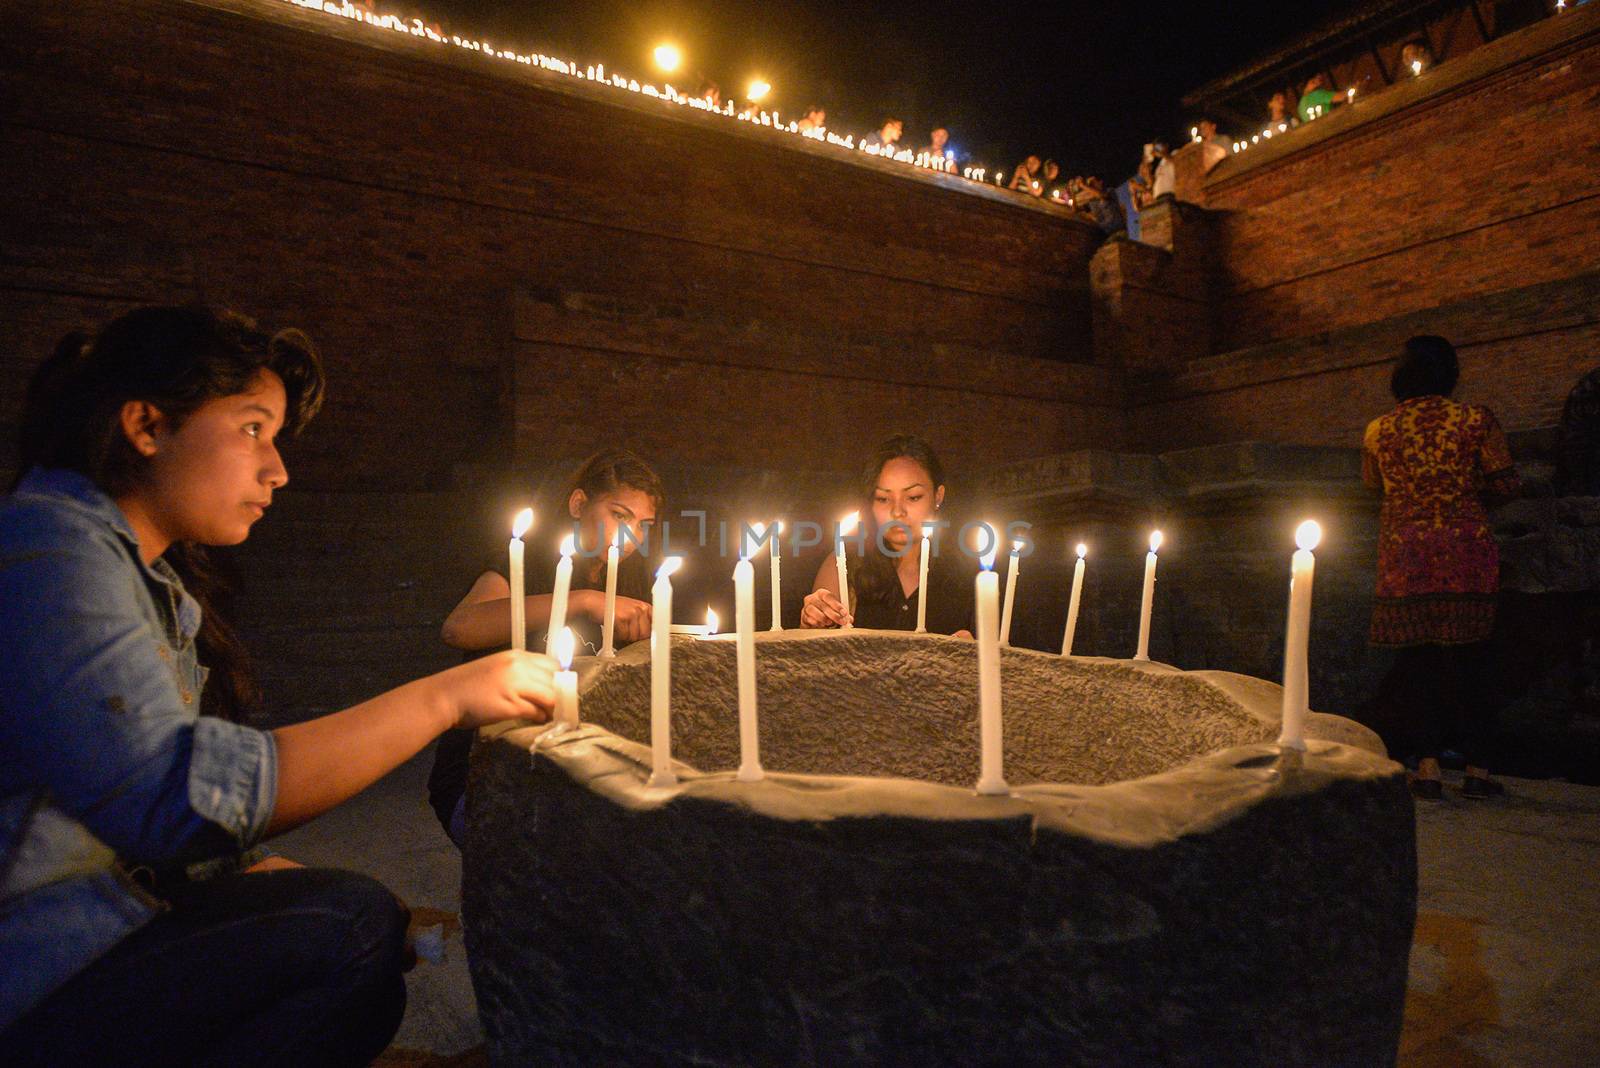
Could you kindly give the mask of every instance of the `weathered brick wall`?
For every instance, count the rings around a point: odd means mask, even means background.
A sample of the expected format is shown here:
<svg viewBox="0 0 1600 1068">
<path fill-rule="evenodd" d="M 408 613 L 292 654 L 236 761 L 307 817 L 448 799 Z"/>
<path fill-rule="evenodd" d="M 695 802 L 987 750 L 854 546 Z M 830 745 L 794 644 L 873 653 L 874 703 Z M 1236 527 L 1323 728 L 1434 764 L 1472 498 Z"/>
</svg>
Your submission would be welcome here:
<svg viewBox="0 0 1600 1068">
<path fill-rule="evenodd" d="M 1131 390 L 1130 439 L 1154 450 L 1247 438 L 1337 446 L 1355 443 L 1366 421 L 1390 407 L 1386 378 L 1400 341 L 1414 333 L 1440 333 L 1455 340 L 1463 355 L 1462 398 L 1490 404 L 1511 429 L 1553 424 L 1570 385 L 1600 361 L 1600 303 L 1600 10 L 1590 8 L 1544 21 L 1356 102 L 1356 106 L 1247 150 L 1213 170 L 1200 195 L 1209 211 L 1216 269 L 1211 296 L 1210 357 L 1191 361 L 1171 379 Z"/>
<path fill-rule="evenodd" d="M 1124 437 L 1117 372 L 1091 366 L 1087 262 L 1100 237 L 1092 227 L 1049 205 L 399 35 L 385 34 L 269 0 L 90 0 L 72 5 L 11 5 L 0 51 L 0 415 L 0 476 L 15 466 L 12 442 L 26 374 L 61 333 L 141 303 L 206 299 L 307 329 L 323 348 L 331 378 L 326 411 L 289 454 L 291 489 L 239 557 L 252 640 L 289 706 L 321 706 L 451 659 L 436 642 L 437 624 L 465 584 L 451 567 L 478 523 L 503 523 L 495 508 L 546 469 L 608 443 L 632 444 L 692 481 L 731 466 L 834 475 L 854 471 L 867 444 L 892 430 L 917 429 L 945 448 L 955 468 Z"/>
</svg>

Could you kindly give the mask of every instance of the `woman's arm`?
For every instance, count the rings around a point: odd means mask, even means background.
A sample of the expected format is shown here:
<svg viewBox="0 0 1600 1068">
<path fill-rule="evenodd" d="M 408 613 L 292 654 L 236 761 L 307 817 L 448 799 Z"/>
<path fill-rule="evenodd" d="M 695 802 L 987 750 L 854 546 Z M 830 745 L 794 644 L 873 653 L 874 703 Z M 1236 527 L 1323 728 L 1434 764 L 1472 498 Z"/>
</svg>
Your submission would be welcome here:
<svg viewBox="0 0 1600 1068">
<path fill-rule="evenodd" d="M 346 800 L 411 757 L 447 728 L 477 726 L 508 719 L 547 720 L 554 699 L 552 659 L 543 656 L 509 651 L 473 661 L 408 684 L 343 711 L 274 731 L 277 750 L 277 802 L 265 834 L 279 834 Z"/>
<path fill-rule="evenodd" d="M 1483 408 L 1486 425 L 1478 461 L 1484 484 L 1483 494 L 1489 506 L 1494 507 L 1505 504 L 1521 495 L 1521 482 L 1513 460 L 1505 434 L 1491 410 Z"/>
<path fill-rule="evenodd" d="M 447 617 L 442 626 L 441 639 L 449 646 L 466 651 L 480 651 L 509 645 L 511 628 L 509 583 L 501 574 L 491 570 L 481 574 L 468 592 Z M 526 623 L 530 632 L 548 627 L 552 598 L 550 593 L 526 596 Z"/>
</svg>

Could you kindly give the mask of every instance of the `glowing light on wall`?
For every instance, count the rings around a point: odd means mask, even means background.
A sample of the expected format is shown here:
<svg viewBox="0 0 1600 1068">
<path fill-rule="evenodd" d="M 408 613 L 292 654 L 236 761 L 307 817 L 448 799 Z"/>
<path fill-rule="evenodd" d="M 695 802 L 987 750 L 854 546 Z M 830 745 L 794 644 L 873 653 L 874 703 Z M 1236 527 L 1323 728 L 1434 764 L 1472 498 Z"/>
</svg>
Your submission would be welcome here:
<svg viewBox="0 0 1600 1068">
<path fill-rule="evenodd" d="M 682 53 L 677 47 L 669 43 L 664 43 L 654 48 L 653 57 L 658 68 L 665 72 L 670 73 L 678 69 L 682 61 Z"/>
</svg>

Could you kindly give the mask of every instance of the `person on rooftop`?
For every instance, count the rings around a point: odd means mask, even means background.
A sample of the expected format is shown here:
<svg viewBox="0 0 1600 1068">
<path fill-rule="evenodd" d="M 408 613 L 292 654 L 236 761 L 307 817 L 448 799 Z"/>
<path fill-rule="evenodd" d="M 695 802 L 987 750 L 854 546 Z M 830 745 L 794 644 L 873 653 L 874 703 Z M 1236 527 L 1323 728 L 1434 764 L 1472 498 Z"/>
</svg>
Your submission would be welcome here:
<svg viewBox="0 0 1600 1068">
<path fill-rule="evenodd" d="M 1042 161 L 1039 156 L 1030 154 L 1022 163 L 1018 164 L 1008 185 L 1009 189 L 1037 196 L 1043 189 Z"/>
<path fill-rule="evenodd" d="M 862 142 L 864 147 L 870 149 L 876 148 L 880 154 L 893 154 L 903 133 L 903 122 L 900 118 L 890 117 L 885 119 L 881 127 Z"/>
<path fill-rule="evenodd" d="M 1165 142 L 1157 141 L 1152 144 L 1153 158 L 1153 176 L 1150 192 L 1151 199 L 1172 194 L 1175 188 L 1176 170 L 1171 160 L 1168 146 Z"/>
<path fill-rule="evenodd" d="M 1326 115 L 1328 111 L 1342 104 L 1346 99 L 1329 88 L 1329 80 L 1326 74 L 1318 73 L 1307 81 L 1296 111 L 1301 122 L 1308 122 Z"/>
<path fill-rule="evenodd" d="M 1232 154 L 1231 141 L 1219 133 L 1216 122 L 1208 116 L 1200 119 L 1197 125 L 1198 138 L 1201 145 L 1203 172 L 1208 173 Z"/>
<path fill-rule="evenodd" d="M 1300 125 L 1300 120 L 1291 107 L 1289 94 L 1281 90 L 1274 93 L 1268 102 L 1268 124 L 1280 132 Z"/>
</svg>

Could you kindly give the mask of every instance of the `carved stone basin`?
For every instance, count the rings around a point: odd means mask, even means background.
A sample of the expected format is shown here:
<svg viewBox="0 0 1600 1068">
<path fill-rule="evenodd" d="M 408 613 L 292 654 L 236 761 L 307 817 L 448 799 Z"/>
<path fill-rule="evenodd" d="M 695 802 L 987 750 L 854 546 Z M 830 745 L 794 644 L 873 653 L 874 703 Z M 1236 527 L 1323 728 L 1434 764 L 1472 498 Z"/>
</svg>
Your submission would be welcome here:
<svg viewBox="0 0 1600 1068">
<path fill-rule="evenodd" d="M 582 728 L 541 740 L 542 728 L 487 729 L 473 753 L 463 911 L 474 983 L 494 1062 L 506 1064 L 1368 1064 L 1395 1059 L 1417 895 L 1413 811 L 1401 771 L 1369 731 L 1337 716 L 1311 715 L 1305 755 L 1277 751 L 1279 687 L 1240 675 L 1004 650 L 1005 767 L 1013 797 L 978 797 L 977 651 L 971 641 L 887 632 L 761 634 L 756 653 L 764 782 L 739 784 L 734 643 L 677 639 L 673 647 L 673 732 L 680 784 L 648 788 L 648 643 L 582 665 Z"/>
</svg>

